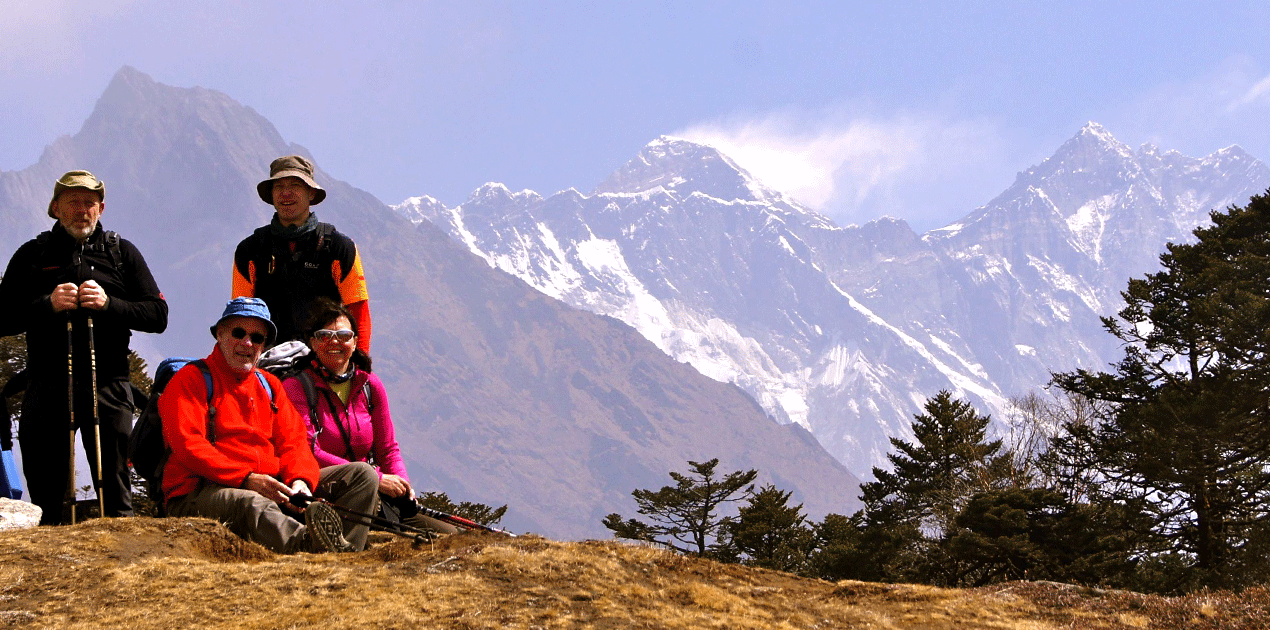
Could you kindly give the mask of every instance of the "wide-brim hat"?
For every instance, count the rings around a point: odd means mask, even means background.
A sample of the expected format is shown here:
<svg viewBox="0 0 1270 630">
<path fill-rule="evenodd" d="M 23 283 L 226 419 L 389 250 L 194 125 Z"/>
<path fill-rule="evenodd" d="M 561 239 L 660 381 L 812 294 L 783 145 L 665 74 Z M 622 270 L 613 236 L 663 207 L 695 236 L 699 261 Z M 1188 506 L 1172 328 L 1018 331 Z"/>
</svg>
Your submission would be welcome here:
<svg viewBox="0 0 1270 630">
<path fill-rule="evenodd" d="M 236 297 L 228 302 L 220 318 L 210 328 L 212 336 L 216 338 L 218 326 L 226 320 L 233 317 L 247 317 L 259 319 L 265 322 L 268 331 L 265 346 L 271 346 L 277 335 L 277 328 L 271 320 L 271 313 L 265 302 L 259 298 L 249 297 Z"/>
<path fill-rule="evenodd" d="M 91 173 L 85 170 L 73 170 L 65 173 L 55 182 L 53 194 L 48 207 L 48 217 L 57 219 L 54 210 L 58 196 L 69 189 L 83 189 L 98 193 L 100 198 L 104 203 L 104 183 Z"/>
<path fill-rule="evenodd" d="M 274 181 L 288 177 L 298 177 L 316 193 L 309 205 L 316 205 L 322 202 L 326 197 L 326 191 L 317 184 L 314 178 L 314 167 L 310 161 L 300 155 L 290 155 L 275 159 L 270 166 L 270 177 L 257 185 L 258 194 L 265 203 L 273 205 L 272 185 Z"/>
</svg>

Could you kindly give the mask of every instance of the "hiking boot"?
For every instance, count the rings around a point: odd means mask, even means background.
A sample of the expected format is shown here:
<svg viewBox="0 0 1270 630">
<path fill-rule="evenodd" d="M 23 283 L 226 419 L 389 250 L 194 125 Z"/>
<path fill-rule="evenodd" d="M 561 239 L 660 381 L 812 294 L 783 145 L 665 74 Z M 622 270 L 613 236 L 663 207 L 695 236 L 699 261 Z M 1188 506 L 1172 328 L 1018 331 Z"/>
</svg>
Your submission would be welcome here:
<svg viewBox="0 0 1270 630">
<path fill-rule="evenodd" d="M 341 519 L 334 509 L 326 504 L 315 501 L 308 505 L 304 512 L 306 529 L 305 533 L 308 543 L 309 551 L 316 553 L 329 552 L 346 552 L 353 551 L 352 545 L 346 541 L 343 535 L 343 524 Z"/>
</svg>

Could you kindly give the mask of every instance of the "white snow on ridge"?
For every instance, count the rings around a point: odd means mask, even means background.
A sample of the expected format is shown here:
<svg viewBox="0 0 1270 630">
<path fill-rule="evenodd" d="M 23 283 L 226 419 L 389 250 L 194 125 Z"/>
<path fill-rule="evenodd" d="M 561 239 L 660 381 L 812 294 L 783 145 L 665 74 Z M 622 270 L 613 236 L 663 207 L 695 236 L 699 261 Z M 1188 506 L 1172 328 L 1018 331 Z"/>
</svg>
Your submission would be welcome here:
<svg viewBox="0 0 1270 630">
<path fill-rule="evenodd" d="M 450 220 L 454 232 L 462 243 L 473 253 L 485 260 L 492 267 L 497 267 L 494 259 L 479 246 L 477 237 L 465 227 L 463 214 L 460 208 L 445 208 L 450 216 Z"/>
<path fill-rule="evenodd" d="M 1100 264 L 1102 263 L 1101 248 L 1103 235 L 1108 218 L 1108 210 L 1114 207 L 1118 201 L 1117 196 L 1113 194 L 1108 194 L 1083 204 L 1075 213 L 1065 219 L 1067 226 L 1074 236 L 1073 245 L 1092 259 Z"/>
<path fill-rule="evenodd" d="M 998 393 L 978 383 L 964 374 L 952 368 L 938 358 L 923 344 L 908 334 L 885 321 L 836 284 L 830 280 L 831 287 L 848 300 L 848 304 L 874 324 L 890 332 L 926 360 L 950 381 L 952 385 L 962 391 L 973 392 L 988 404 L 995 408 L 1004 409 L 1008 401 Z M 960 362 L 967 363 L 964 359 L 958 358 Z"/>
<path fill-rule="evenodd" d="M 608 280 L 610 290 L 604 293 L 588 291 L 586 296 L 574 294 L 569 301 L 576 303 L 579 299 L 595 312 L 602 312 L 626 322 L 664 351 L 669 352 L 662 342 L 668 331 L 673 329 L 671 319 L 663 304 L 649 292 L 642 282 L 632 273 L 621 252 L 619 244 L 614 241 L 592 237 L 588 240 L 575 243 L 574 248 L 578 262 L 594 276 Z M 624 299 L 623 303 L 614 303 L 613 298 L 621 294 Z M 620 294 L 612 288 L 623 288 Z"/>
<path fill-rule="evenodd" d="M 1028 255 L 1029 265 L 1040 273 L 1042 279 L 1056 290 L 1069 292 L 1078 296 L 1093 313 L 1100 313 L 1104 311 L 1099 298 L 1085 282 L 1070 274 L 1061 267 L 1049 261 L 1040 259 L 1032 255 Z M 1056 314 L 1065 321 L 1069 319 L 1070 315 L 1066 308 L 1054 305 Z"/>
</svg>

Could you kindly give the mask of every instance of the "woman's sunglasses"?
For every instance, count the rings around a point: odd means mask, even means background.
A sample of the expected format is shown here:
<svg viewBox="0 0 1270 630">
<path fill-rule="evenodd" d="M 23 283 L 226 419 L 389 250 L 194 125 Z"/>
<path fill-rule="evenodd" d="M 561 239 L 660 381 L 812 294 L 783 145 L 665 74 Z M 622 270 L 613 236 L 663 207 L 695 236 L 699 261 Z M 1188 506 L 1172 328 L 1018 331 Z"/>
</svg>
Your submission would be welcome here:
<svg viewBox="0 0 1270 630">
<path fill-rule="evenodd" d="M 334 339 L 340 342 L 346 342 L 354 338 L 355 334 L 354 331 L 346 329 L 338 330 L 323 329 L 315 331 L 314 336 L 321 341 L 330 341 Z"/>
<path fill-rule="evenodd" d="M 249 336 L 252 343 L 256 345 L 261 345 L 265 342 L 266 338 L 264 334 L 256 332 L 252 332 Z M 231 330 L 231 334 L 234 339 L 240 340 L 248 336 L 248 332 L 244 329 L 240 327 L 236 327 Z"/>
</svg>

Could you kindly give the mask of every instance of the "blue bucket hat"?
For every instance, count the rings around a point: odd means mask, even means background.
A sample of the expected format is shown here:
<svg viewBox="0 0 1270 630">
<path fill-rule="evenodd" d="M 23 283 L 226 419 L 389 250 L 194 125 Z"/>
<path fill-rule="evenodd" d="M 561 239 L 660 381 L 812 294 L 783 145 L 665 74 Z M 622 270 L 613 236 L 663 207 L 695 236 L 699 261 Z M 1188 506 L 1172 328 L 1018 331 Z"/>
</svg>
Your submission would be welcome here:
<svg viewBox="0 0 1270 630">
<path fill-rule="evenodd" d="M 259 298 L 249 297 L 236 297 L 228 302 L 220 318 L 210 329 L 212 336 L 216 337 L 218 326 L 227 319 L 233 317 L 248 317 L 262 320 L 266 325 L 268 333 L 265 345 L 268 346 L 272 344 L 277 335 L 277 328 L 271 320 L 271 314 L 265 302 Z"/>
</svg>

